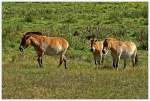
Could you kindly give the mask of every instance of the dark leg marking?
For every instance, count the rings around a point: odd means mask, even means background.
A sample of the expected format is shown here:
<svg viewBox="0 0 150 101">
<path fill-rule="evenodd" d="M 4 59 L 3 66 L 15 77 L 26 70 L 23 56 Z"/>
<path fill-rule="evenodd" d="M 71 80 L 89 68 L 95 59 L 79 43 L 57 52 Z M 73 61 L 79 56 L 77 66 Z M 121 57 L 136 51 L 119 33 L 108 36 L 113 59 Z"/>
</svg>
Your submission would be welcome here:
<svg viewBox="0 0 150 101">
<path fill-rule="evenodd" d="M 39 56 L 37 60 L 38 62 L 40 67 L 42 67 L 41 62 L 41 60 Z"/>
</svg>

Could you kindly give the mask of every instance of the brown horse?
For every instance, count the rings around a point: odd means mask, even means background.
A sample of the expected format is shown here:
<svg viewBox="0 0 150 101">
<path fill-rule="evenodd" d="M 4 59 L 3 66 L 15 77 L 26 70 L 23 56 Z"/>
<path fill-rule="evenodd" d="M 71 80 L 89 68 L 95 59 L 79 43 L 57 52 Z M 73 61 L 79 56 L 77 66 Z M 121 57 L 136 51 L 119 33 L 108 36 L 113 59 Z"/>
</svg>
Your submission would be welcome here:
<svg viewBox="0 0 150 101">
<path fill-rule="evenodd" d="M 23 37 L 19 47 L 20 51 L 23 52 L 23 50 L 29 46 L 30 45 L 34 47 L 37 53 L 38 57 L 37 61 L 38 61 L 40 67 L 42 67 L 42 58 L 44 54 L 49 55 L 60 55 L 60 61 L 59 66 L 64 62 L 65 69 L 67 69 L 66 63 L 66 59 L 65 54 L 69 46 L 68 42 L 63 38 L 59 37 L 48 37 L 41 34 L 43 33 L 37 32 L 26 32 Z"/>
<path fill-rule="evenodd" d="M 95 64 L 97 67 L 97 62 L 100 66 L 102 64 L 104 60 L 104 56 L 105 56 L 102 51 L 103 47 L 103 41 L 98 41 L 97 39 L 93 38 L 90 40 L 91 48 L 91 52 L 93 53 Z"/>
<path fill-rule="evenodd" d="M 90 35 L 86 37 L 89 41 L 90 39 L 90 44 L 91 52 L 93 53 L 94 61 L 97 68 L 97 64 L 99 64 L 99 66 L 103 63 L 105 55 L 105 53 L 104 55 L 102 51 L 103 47 L 103 41 L 98 41 L 95 37 L 95 35 Z"/>
<path fill-rule="evenodd" d="M 128 58 L 131 58 L 132 60 L 133 67 L 137 64 L 138 60 L 137 53 L 137 48 L 135 44 L 136 43 L 134 43 L 130 41 L 120 41 L 114 38 L 106 38 L 103 43 L 103 52 L 104 54 L 107 50 L 111 50 L 111 54 L 113 59 L 113 67 L 117 69 L 119 61 L 120 61 L 120 58 L 124 59 L 124 68 L 126 68 L 126 63 Z"/>
</svg>

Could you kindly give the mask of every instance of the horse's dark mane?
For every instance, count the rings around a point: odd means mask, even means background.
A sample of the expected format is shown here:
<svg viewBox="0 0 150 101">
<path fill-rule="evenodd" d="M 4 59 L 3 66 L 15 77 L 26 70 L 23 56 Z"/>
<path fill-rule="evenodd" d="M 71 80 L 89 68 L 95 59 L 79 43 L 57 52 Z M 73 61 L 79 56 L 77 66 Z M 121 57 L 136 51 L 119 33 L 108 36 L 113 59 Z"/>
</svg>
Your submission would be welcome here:
<svg viewBox="0 0 150 101">
<path fill-rule="evenodd" d="M 25 35 L 32 35 L 33 34 L 38 35 L 42 35 L 42 33 L 40 32 L 26 32 Z"/>
</svg>

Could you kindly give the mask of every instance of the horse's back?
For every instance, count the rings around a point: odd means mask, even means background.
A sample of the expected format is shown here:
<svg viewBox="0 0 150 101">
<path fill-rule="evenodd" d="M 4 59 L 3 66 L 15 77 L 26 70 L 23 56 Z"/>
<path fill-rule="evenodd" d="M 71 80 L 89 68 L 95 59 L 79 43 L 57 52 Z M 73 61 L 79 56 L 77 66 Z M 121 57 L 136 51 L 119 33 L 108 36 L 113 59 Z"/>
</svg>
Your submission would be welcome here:
<svg viewBox="0 0 150 101">
<path fill-rule="evenodd" d="M 125 41 L 124 43 L 128 49 L 134 50 L 137 49 L 136 44 L 134 42 L 130 41 Z"/>
<path fill-rule="evenodd" d="M 54 46 L 60 45 L 65 48 L 68 48 L 69 46 L 68 41 L 65 39 L 61 37 L 47 37 L 47 41 L 49 45 L 56 45 Z"/>
<path fill-rule="evenodd" d="M 131 41 L 124 41 L 122 46 L 123 48 L 123 54 L 126 54 L 126 56 L 131 56 L 136 53 L 134 52 L 137 52 L 137 48 L 135 43 Z"/>
</svg>

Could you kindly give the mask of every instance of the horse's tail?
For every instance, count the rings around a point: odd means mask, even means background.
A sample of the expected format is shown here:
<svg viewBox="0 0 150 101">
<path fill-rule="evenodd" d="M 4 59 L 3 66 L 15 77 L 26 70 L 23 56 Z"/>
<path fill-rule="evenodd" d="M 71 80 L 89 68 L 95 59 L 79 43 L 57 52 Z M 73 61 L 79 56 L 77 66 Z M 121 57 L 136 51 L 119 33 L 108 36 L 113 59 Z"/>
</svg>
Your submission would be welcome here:
<svg viewBox="0 0 150 101">
<path fill-rule="evenodd" d="M 138 63 L 138 54 L 136 52 L 135 61 L 135 65 L 139 64 Z"/>
</svg>

